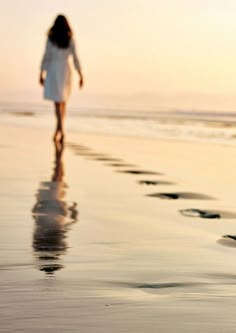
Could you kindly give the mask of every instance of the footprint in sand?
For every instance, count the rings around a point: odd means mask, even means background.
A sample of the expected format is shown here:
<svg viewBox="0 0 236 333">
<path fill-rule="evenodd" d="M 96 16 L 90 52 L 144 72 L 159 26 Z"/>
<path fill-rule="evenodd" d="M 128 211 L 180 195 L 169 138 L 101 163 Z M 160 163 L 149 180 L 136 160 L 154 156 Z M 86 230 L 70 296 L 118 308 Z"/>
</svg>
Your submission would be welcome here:
<svg viewBox="0 0 236 333">
<path fill-rule="evenodd" d="M 174 193 L 157 193 L 149 194 L 146 196 L 152 197 L 156 197 L 162 199 L 169 199 L 173 200 L 180 199 L 187 199 L 204 200 L 211 200 L 215 199 L 211 197 L 206 195 L 196 193 L 184 192 L 178 192 Z"/>
<path fill-rule="evenodd" d="M 78 155 L 86 157 L 91 160 L 105 162 L 111 162 L 111 164 L 107 164 L 108 166 L 119 167 L 135 167 L 135 165 L 126 163 L 121 159 L 117 158 L 110 157 L 109 155 L 105 154 L 98 153 L 94 152 L 89 148 L 85 146 L 75 144 L 71 143 L 67 143 L 67 146 L 71 149 L 72 149 L 75 154 Z"/>
<path fill-rule="evenodd" d="M 217 212 L 211 211 L 202 210 L 198 209 L 183 209 L 185 210 L 180 210 L 180 213 L 185 216 L 190 217 L 198 217 L 210 219 L 217 219 L 221 218 L 221 214 Z"/>
<path fill-rule="evenodd" d="M 223 235 L 225 236 L 221 236 L 223 237 L 217 241 L 218 244 L 229 247 L 236 247 L 236 236 L 234 235 Z"/>
<path fill-rule="evenodd" d="M 105 164 L 108 166 L 121 168 L 119 167 L 137 167 L 135 165 L 127 163 L 109 163 L 111 164 Z"/>
<path fill-rule="evenodd" d="M 94 152 L 89 148 L 85 146 L 82 146 L 74 144 L 69 144 L 68 142 L 67 147 L 68 147 L 73 151 L 75 155 L 83 156 L 96 160 L 110 160 L 110 158 L 108 155 Z"/>
<path fill-rule="evenodd" d="M 122 160 L 117 158 L 105 157 L 99 157 L 94 159 L 97 161 L 112 162 L 122 162 Z"/>
<path fill-rule="evenodd" d="M 117 172 L 127 173 L 125 174 L 141 175 L 161 175 L 161 173 L 153 172 L 154 171 L 141 170 L 131 169 L 129 170 L 120 170 Z"/>
<path fill-rule="evenodd" d="M 86 150 L 90 150 L 91 149 L 85 146 L 72 143 L 66 143 L 66 146 L 74 150 L 84 150 L 82 151 Z"/>
<path fill-rule="evenodd" d="M 119 282 L 106 282 L 106 285 L 110 284 L 113 286 L 120 288 L 134 289 L 142 291 L 142 292 L 156 295 L 161 294 L 179 293 L 188 292 L 189 289 L 191 289 L 191 292 L 193 287 L 198 287 L 199 285 L 203 285 L 202 283 L 192 282 L 170 282 L 148 283 L 126 282 L 121 281 Z"/>
<path fill-rule="evenodd" d="M 236 213 L 226 211 L 214 210 L 207 210 L 191 208 L 189 209 L 183 209 L 179 211 L 183 216 L 190 217 L 198 217 L 208 219 L 217 219 L 221 218 L 226 219 L 235 219 L 236 217 Z"/>
<path fill-rule="evenodd" d="M 141 185 L 153 186 L 160 185 L 173 185 L 176 183 L 166 181 L 152 180 L 141 180 L 137 182 Z"/>
<path fill-rule="evenodd" d="M 89 155 L 94 154 L 91 150 L 91 149 L 85 146 L 78 145 L 70 143 L 67 143 L 66 146 L 70 149 L 77 155 Z"/>
<path fill-rule="evenodd" d="M 98 153 L 88 152 L 89 153 L 84 152 L 86 153 L 79 154 L 82 155 L 90 159 L 91 160 L 97 161 L 95 160 L 110 158 L 107 155 Z"/>
</svg>

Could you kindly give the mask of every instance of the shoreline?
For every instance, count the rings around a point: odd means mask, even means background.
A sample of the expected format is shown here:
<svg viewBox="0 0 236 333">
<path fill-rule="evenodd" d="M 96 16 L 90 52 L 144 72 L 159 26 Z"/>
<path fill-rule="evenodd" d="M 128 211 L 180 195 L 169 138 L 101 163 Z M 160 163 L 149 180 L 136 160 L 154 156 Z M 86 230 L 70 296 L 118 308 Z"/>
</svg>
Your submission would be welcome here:
<svg viewBox="0 0 236 333">
<path fill-rule="evenodd" d="M 195 119 L 191 112 L 187 113 L 175 111 L 160 111 L 156 112 L 127 110 L 126 112 L 119 110 L 115 113 L 111 110 L 104 109 L 99 111 L 95 109 L 87 110 L 82 108 L 76 111 L 68 107 L 68 113 L 66 123 L 66 127 L 69 132 L 82 133 L 91 135 L 95 134 L 98 135 L 137 138 L 145 139 L 170 141 L 191 142 L 195 142 L 205 144 L 209 143 L 226 146 L 235 146 L 235 138 L 236 134 L 235 130 L 234 119 L 228 114 L 220 120 L 213 111 L 210 120 L 210 114 L 206 112 L 207 118 L 200 118 L 197 111 Z M 54 122 L 54 114 L 52 106 L 45 105 L 45 109 L 41 106 L 37 106 L 28 108 L 25 105 L 19 106 L 13 104 L 7 109 L 1 108 L 2 114 L 1 123 L 11 126 L 16 126 L 32 128 L 42 128 L 49 129 Z"/>
</svg>

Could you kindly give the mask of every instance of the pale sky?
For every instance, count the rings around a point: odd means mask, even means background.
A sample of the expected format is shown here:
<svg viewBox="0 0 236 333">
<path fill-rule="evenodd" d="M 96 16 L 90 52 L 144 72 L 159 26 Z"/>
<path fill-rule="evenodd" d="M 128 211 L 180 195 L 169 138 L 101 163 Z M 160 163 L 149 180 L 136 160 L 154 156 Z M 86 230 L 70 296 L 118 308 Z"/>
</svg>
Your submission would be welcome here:
<svg viewBox="0 0 236 333">
<path fill-rule="evenodd" d="M 68 17 L 75 35 L 86 84 L 84 89 L 85 93 L 118 94 L 154 93 L 161 94 L 182 94 L 186 93 L 207 94 L 222 94 L 236 96 L 236 0 L 228 0 L 99 0 L 0 0 L 1 55 L 0 68 L 1 79 L 0 88 L 2 93 L 16 90 L 39 91 L 38 80 L 39 67 L 45 44 L 47 30 L 52 24 L 56 15 L 60 13 L 64 14 Z"/>
</svg>

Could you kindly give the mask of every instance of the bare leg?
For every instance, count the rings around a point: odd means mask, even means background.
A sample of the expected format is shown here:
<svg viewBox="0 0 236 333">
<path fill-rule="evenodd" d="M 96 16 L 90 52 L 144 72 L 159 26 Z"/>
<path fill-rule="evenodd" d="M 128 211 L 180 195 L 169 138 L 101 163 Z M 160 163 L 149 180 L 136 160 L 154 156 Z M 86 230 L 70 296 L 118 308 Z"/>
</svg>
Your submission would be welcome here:
<svg viewBox="0 0 236 333">
<path fill-rule="evenodd" d="M 65 102 L 61 102 L 61 109 L 60 107 L 61 115 L 61 140 L 59 141 L 63 142 L 64 140 L 64 121 L 66 110 L 66 104 Z"/>
<path fill-rule="evenodd" d="M 55 102 L 55 113 L 57 122 L 56 125 L 56 130 L 53 138 L 54 140 L 55 141 L 61 140 L 60 139 L 62 126 L 61 111 L 60 112 L 61 107 L 61 103 L 57 102 Z"/>
<path fill-rule="evenodd" d="M 65 102 L 55 102 L 55 111 L 57 122 L 56 126 L 56 130 L 53 139 L 55 141 L 59 141 L 62 143 L 64 139 L 64 120 L 65 116 L 66 106 Z"/>
</svg>

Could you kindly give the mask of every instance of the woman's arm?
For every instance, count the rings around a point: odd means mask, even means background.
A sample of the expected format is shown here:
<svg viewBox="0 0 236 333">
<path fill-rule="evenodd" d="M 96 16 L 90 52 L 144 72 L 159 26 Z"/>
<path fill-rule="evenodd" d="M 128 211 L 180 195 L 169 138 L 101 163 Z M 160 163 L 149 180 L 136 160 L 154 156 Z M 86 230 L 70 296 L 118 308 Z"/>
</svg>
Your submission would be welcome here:
<svg viewBox="0 0 236 333">
<path fill-rule="evenodd" d="M 82 72 L 80 63 L 77 53 L 75 43 L 73 39 L 71 41 L 71 50 L 74 64 L 75 68 L 77 71 L 80 79 L 79 80 L 79 87 L 82 88 L 84 83 L 83 75 Z"/>
<path fill-rule="evenodd" d="M 78 70 L 78 73 L 80 78 L 79 83 L 79 87 L 82 88 L 84 84 L 83 74 L 82 74 L 81 70 Z"/>
<path fill-rule="evenodd" d="M 40 70 L 39 82 L 43 87 L 45 79 L 44 76 L 44 71 L 42 70 Z"/>
<path fill-rule="evenodd" d="M 48 65 L 51 59 L 51 44 L 49 40 L 49 38 L 46 43 L 46 46 L 42 61 L 41 60 L 40 73 L 39 81 L 41 85 L 44 85 L 45 77 L 44 73 L 45 74 L 48 68 Z"/>
</svg>

